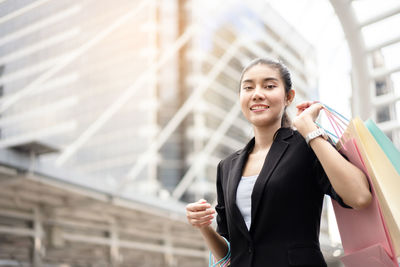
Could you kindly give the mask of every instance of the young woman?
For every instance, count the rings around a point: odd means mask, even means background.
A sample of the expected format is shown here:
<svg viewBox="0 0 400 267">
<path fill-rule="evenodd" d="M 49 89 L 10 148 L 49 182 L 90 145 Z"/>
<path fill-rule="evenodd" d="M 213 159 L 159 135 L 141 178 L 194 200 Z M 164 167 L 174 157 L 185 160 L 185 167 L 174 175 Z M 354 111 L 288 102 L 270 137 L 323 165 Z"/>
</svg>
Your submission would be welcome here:
<svg viewBox="0 0 400 267">
<path fill-rule="evenodd" d="M 230 155 L 219 163 L 217 173 L 217 231 L 210 226 L 215 212 L 204 199 L 186 206 L 188 222 L 200 230 L 212 254 L 218 259 L 224 258 L 228 251 L 228 241 L 230 245 L 232 267 L 249 267 L 326 266 L 319 244 L 320 219 L 324 194 L 328 194 L 344 207 L 360 209 L 368 205 L 371 200 L 368 182 L 364 174 L 339 154 L 314 122 L 322 108 L 320 104 L 307 101 L 297 106 L 298 113 L 292 124 L 297 130 L 292 129 L 286 113 L 287 106 L 293 101 L 295 93 L 292 89 L 290 74 L 286 67 L 279 62 L 266 59 L 256 59 L 243 70 L 240 81 L 240 103 L 243 114 L 253 127 L 255 137 L 242 149 Z"/>
</svg>

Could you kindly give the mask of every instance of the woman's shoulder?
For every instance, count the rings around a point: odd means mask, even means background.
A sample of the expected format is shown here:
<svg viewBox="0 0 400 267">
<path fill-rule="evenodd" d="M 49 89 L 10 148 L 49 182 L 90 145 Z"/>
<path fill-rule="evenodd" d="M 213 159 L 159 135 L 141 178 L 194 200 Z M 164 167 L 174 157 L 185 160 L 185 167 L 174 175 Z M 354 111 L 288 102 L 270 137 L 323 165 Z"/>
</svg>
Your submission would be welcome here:
<svg viewBox="0 0 400 267">
<path fill-rule="evenodd" d="M 244 147 L 230 154 L 221 160 L 220 164 L 222 164 L 225 162 L 229 162 L 233 159 L 241 155 L 241 154 L 250 152 L 252 148 L 253 147 L 255 142 L 255 138 L 253 137 L 254 138 L 250 139 Z"/>
<path fill-rule="evenodd" d="M 220 159 L 219 165 L 223 165 L 228 163 L 232 161 L 231 160 L 235 158 L 240 155 L 240 154 L 244 152 L 244 148 L 240 149 L 232 153 L 225 157 L 221 160 Z"/>
<path fill-rule="evenodd" d="M 292 129 L 293 135 L 293 141 L 302 145 L 308 146 L 304 138 L 297 130 L 298 129 Z"/>
<path fill-rule="evenodd" d="M 304 138 L 297 130 L 298 129 L 292 129 L 292 136 L 286 140 L 289 144 L 289 150 L 292 151 L 293 156 L 297 157 L 304 157 L 304 159 L 310 157 L 314 159 L 315 155 L 313 151 L 309 145 L 308 146 Z"/>
<path fill-rule="evenodd" d="M 274 140 L 279 141 L 299 142 L 301 143 L 303 141 L 305 142 L 303 137 L 302 136 L 297 130 L 296 128 L 288 127 L 281 127 L 283 128 L 278 129 L 275 134 L 274 136 Z"/>
<path fill-rule="evenodd" d="M 300 137 L 304 139 L 301 135 L 296 128 L 290 128 L 290 130 L 293 134 L 294 137 L 299 138 L 300 138 Z"/>
</svg>

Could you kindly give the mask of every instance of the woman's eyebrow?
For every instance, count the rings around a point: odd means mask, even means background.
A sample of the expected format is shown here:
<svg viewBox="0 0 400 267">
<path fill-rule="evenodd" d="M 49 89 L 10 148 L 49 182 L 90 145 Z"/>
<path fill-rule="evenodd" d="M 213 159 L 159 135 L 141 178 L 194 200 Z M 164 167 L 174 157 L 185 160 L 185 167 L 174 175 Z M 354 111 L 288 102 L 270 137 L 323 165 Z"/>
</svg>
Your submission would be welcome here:
<svg viewBox="0 0 400 267">
<path fill-rule="evenodd" d="M 247 80 L 243 80 L 242 83 L 253 83 L 253 80 L 251 79 L 245 79 Z"/>
<path fill-rule="evenodd" d="M 272 81 L 278 81 L 278 79 L 273 77 L 266 77 L 268 78 L 264 78 L 263 81 L 263 82 Z M 254 80 L 250 79 L 245 79 L 247 80 L 243 80 L 242 83 L 242 84 L 247 83 L 254 83 Z"/>
<path fill-rule="evenodd" d="M 278 79 L 273 77 L 270 77 L 266 78 L 263 80 L 264 82 L 269 81 L 278 81 Z"/>
</svg>

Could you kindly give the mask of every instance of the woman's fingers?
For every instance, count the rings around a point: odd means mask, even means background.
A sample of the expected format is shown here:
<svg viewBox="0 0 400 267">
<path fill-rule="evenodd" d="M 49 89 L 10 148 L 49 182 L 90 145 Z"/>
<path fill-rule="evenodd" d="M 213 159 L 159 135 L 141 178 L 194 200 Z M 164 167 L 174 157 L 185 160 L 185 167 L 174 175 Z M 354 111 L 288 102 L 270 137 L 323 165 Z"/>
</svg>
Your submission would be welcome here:
<svg viewBox="0 0 400 267">
<path fill-rule="evenodd" d="M 186 210 L 194 212 L 199 211 L 203 211 L 211 207 L 212 206 L 208 203 L 202 203 L 202 204 L 197 202 L 195 203 L 191 203 L 186 206 Z"/>
<path fill-rule="evenodd" d="M 191 203 L 186 206 L 186 213 L 188 221 L 191 225 L 196 227 L 200 227 L 211 224 L 214 217 L 215 210 L 211 209 L 211 205 L 208 203 L 203 199 L 202 199 L 194 203 Z"/>
<path fill-rule="evenodd" d="M 296 106 L 297 110 L 297 116 L 299 115 L 305 110 L 313 104 L 313 102 L 311 101 L 305 101 L 307 102 L 303 102 L 299 104 Z"/>
<path fill-rule="evenodd" d="M 322 107 L 322 105 L 317 101 L 306 101 L 308 102 L 303 102 L 295 107 L 297 107 L 297 116 L 298 116 L 306 110 L 307 110 L 308 113 L 315 119 L 319 112 Z"/>
<path fill-rule="evenodd" d="M 199 222 L 213 220 L 214 216 L 212 215 L 209 215 L 205 216 L 197 217 L 189 216 L 189 220 L 191 220 L 193 222 Z"/>
<path fill-rule="evenodd" d="M 190 219 L 189 222 L 192 226 L 199 227 L 206 225 L 208 225 L 212 223 L 213 218 L 209 218 L 205 217 L 206 218 L 198 219 Z"/>
<path fill-rule="evenodd" d="M 314 123 L 323 107 L 319 102 L 315 101 L 307 101 L 309 102 L 304 102 L 298 105 L 297 108 L 297 116 L 293 119 L 293 124 L 297 129 L 303 136 L 309 132 L 311 128 L 315 128 L 315 127 Z"/>
<path fill-rule="evenodd" d="M 189 223 L 193 226 L 196 227 L 200 227 L 206 225 L 208 225 L 212 223 L 213 217 L 211 216 L 206 216 L 208 217 L 204 217 L 200 219 L 188 219 Z"/>
<path fill-rule="evenodd" d="M 209 221 L 201 223 L 200 225 L 199 223 L 199 227 L 207 226 L 211 224 L 212 224 L 212 220 L 209 220 Z"/>
<path fill-rule="evenodd" d="M 296 104 L 296 108 L 305 109 L 307 108 L 316 102 L 317 101 L 305 101 L 301 103 L 297 105 Z"/>
<path fill-rule="evenodd" d="M 212 216 L 213 216 L 215 212 L 214 210 L 210 209 L 211 210 L 199 211 L 195 212 L 189 211 L 187 211 L 187 216 L 191 217 L 189 218 L 199 219 L 203 217 Z"/>
<path fill-rule="evenodd" d="M 297 105 L 296 106 L 297 109 L 301 109 L 303 110 L 308 108 L 313 105 L 320 102 L 316 101 L 306 101 L 304 102 L 303 102 Z"/>
</svg>

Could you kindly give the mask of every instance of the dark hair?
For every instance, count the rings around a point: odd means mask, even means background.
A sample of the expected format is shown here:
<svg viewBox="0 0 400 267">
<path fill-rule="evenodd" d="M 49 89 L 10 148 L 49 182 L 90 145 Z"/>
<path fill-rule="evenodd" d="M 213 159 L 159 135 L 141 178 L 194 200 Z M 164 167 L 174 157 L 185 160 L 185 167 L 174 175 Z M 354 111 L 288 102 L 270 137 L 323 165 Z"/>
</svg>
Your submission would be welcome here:
<svg viewBox="0 0 400 267">
<path fill-rule="evenodd" d="M 274 69 L 278 70 L 281 78 L 284 84 L 285 94 L 287 95 L 292 88 L 292 84 L 291 77 L 290 73 L 288 69 L 282 62 L 273 60 L 272 59 L 262 58 L 257 58 L 250 62 L 243 70 L 240 77 L 239 86 L 239 92 L 241 86 L 242 80 L 244 75 L 248 70 L 257 65 L 266 65 Z M 282 127 L 290 127 L 291 125 L 291 121 L 286 111 L 286 106 L 285 109 L 284 113 L 282 117 L 281 124 Z"/>
</svg>

